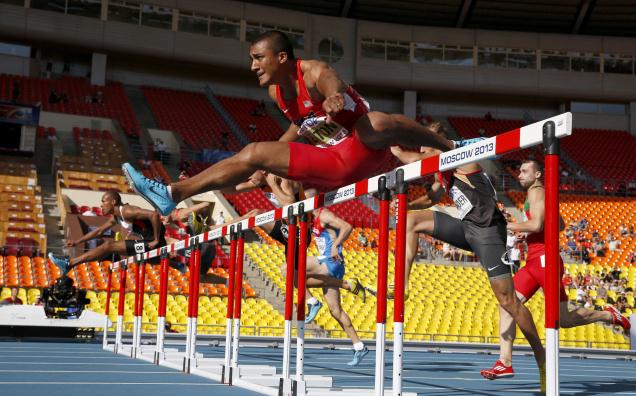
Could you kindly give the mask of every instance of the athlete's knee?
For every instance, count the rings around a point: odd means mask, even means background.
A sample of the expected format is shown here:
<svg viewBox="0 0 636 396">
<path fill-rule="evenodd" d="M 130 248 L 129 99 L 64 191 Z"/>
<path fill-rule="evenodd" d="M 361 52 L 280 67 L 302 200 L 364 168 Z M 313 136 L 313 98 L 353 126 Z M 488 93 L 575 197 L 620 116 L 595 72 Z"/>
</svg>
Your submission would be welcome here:
<svg viewBox="0 0 636 396">
<path fill-rule="evenodd" d="M 254 142 L 246 145 L 239 153 L 240 159 L 244 162 L 253 167 L 262 167 L 265 154 L 263 144 L 259 142 Z"/>
<path fill-rule="evenodd" d="M 367 115 L 368 121 L 374 132 L 378 132 L 383 133 L 390 132 L 393 128 L 395 121 L 392 115 L 380 112 L 369 112 Z"/>
<path fill-rule="evenodd" d="M 521 303 L 516 296 L 514 292 L 509 293 L 499 293 L 497 296 L 499 303 L 503 309 L 512 314 L 516 309 L 518 309 Z"/>
</svg>

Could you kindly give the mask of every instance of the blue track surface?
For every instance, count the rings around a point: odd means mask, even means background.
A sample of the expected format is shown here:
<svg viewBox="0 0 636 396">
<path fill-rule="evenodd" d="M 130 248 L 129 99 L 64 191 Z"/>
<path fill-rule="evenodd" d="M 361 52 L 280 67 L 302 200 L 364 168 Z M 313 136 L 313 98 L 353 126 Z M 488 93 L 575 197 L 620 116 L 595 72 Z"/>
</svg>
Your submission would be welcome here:
<svg viewBox="0 0 636 396">
<path fill-rule="evenodd" d="M 256 394 L 242 389 L 228 387 L 194 375 L 187 375 L 174 370 L 103 351 L 98 344 L 0 342 L 0 394 L 17 396 L 26 395 L 87 395 L 91 396 L 131 394 L 137 396 L 171 394 L 178 392 L 180 396 L 215 395 L 251 396 Z M 405 352 L 403 391 L 429 395 L 538 395 L 538 372 L 532 358 L 527 356 L 515 356 L 514 365 L 517 375 L 512 379 L 492 381 L 482 379 L 478 370 L 491 366 L 496 358 L 487 355 L 448 353 Z M 636 395 L 636 361 L 561 358 L 561 394 L 592 395 Z M 370 352 L 359 367 L 351 368 L 345 364 L 351 359 L 351 352 L 340 350 L 307 349 L 305 354 L 306 374 L 332 376 L 336 388 L 372 388 L 374 381 L 374 353 Z M 267 364 L 276 366 L 280 372 L 282 365 L 282 349 L 249 347 L 241 349 L 240 364 Z M 198 351 L 209 357 L 222 357 L 223 347 L 199 347 Z M 391 353 L 387 352 L 386 387 L 390 387 L 391 365 Z"/>
</svg>

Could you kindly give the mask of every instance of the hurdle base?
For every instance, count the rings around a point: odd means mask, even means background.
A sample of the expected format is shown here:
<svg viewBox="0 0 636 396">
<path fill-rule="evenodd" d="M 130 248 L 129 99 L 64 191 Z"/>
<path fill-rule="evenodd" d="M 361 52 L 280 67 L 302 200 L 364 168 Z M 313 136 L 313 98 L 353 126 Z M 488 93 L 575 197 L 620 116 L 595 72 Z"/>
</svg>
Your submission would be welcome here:
<svg viewBox="0 0 636 396">
<path fill-rule="evenodd" d="M 289 378 L 281 378 L 283 377 L 279 378 L 278 396 L 288 396 L 292 395 L 292 380 Z"/>
<path fill-rule="evenodd" d="M 304 396 L 307 392 L 306 384 L 307 386 L 306 381 L 302 380 L 292 380 L 292 396 L 296 396 L 300 395 Z"/>
<path fill-rule="evenodd" d="M 231 386 L 233 381 L 233 368 L 230 364 L 230 366 L 222 365 L 221 376 L 221 383 L 227 384 Z"/>
</svg>

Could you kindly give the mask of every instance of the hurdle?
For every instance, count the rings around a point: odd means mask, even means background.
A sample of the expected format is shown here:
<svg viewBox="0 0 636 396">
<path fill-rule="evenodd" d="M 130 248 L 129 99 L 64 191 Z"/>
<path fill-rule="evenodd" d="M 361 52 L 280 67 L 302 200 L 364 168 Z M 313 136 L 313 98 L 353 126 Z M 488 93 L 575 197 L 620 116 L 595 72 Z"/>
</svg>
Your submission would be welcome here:
<svg viewBox="0 0 636 396">
<path fill-rule="evenodd" d="M 141 349 L 142 321 L 144 300 L 145 288 L 145 261 L 143 260 L 136 261 L 135 274 L 135 289 L 134 314 L 133 341 L 131 351 L 131 357 L 136 358 Z"/>
<path fill-rule="evenodd" d="M 386 330 L 387 300 L 388 257 L 389 241 L 389 206 L 391 195 L 386 186 L 386 177 L 383 176 L 378 179 L 378 197 L 380 201 L 379 227 L 378 250 L 378 266 L 377 291 L 376 320 L 376 347 L 375 351 L 376 355 L 375 374 L 375 396 L 384 396 L 384 386 Z"/>
<path fill-rule="evenodd" d="M 196 240 L 191 246 L 190 255 L 190 274 L 189 287 L 188 310 L 187 332 L 186 341 L 186 350 L 183 362 L 183 371 L 189 373 L 196 357 L 196 336 L 198 311 L 200 268 L 200 247 Z"/>
<path fill-rule="evenodd" d="M 546 367 L 548 372 L 547 395 L 559 395 L 558 364 L 559 337 L 558 330 L 558 294 L 559 282 L 553 280 L 558 278 L 558 241 L 556 237 L 558 233 L 558 198 L 558 139 L 570 135 L 572 131 L 572 113 L 564 113 L 559 115 L 462 147 L 409 164 L 396 168 L 395 172 L 387 172 L 290 205 L 207 232 L 190 239 L 199 238 L 206 241 L 223 237 L 228 234 L 228 227 L 241 225 L 242 229 L 249 229 L 273 221 L 293 218 L 294 214 L 329 206 L 357 198 L 363 195 L 380 192 L 380 179 L 384 177 L 390 187 L 390 181 L 398 181 L 396 195 L 403 195 L 404 199 L 398 198 L 398 208 L 404 215 L 398 214 L 398 234 L 403 235 L 399 228 L 405 226 L 406 183 L 437 172 L 455 169 L 460 166 L 486 159 L 543 143 L 546 147 L 546 202 L 545 236 L 546 240 L 546 272 L 551 278 L 546 284 L 546 334 L 547 358 Z M 396 273 L 394 315 L 394 361 L 392 394 L 404 396 L 401 380 L 402 370 L 402 355 L 401 346 L 403 341 L 404 267 L 403 239 L 396 244 Z M 176 243 L 169 247 L 171 251 L 185 249 L 184 243 Z M 157 256 L 159 249 L 144 253 L 144 259 Z M 376 382 L 376 394 L 385 390 L 378 388 Z M 379 312 L 377 320 L 378 324 L 382 318 Z M 307 394 L 313 394 L 308 387 Z M 270 390 L 262 393 L 271 394 Z M 121 319 L 117 327 L 121 327 Z M 299 210 L 302 203 L 303 211 Z"/>
<path fill-rule="evenodd" d="M 106 296 L 105 309 L 105 321 L 103 330 L 102 343 L 102 349 L 106 350 L 108 347 L 108 331 L 110 324 L 109 316 L 110 310 L 111 289 L 112 285 L 112 270 L 110 266 L 108 267 L 107 284 Z"/>
<path fill-rule="evenodd" d="M 233 225 L 230 229 L 230 259 L 229 266 L 228 289 L 228 298 L 226 314 L 226 329 L 225 348 L 224 363 L 222 367 L 222 372 L 221 383 L 225 383 L 232 384 L 232 367 L 231 363 L 232 351 L 232 343 L 233 315 L 234 305 L 233 301 L 234 293 L 234 283 L 237 246 L 235 228 Z"/>
<path fill-rule="evenodd" d="M 168 256 L 164 248 L 161 253 L 160 268 L 160 279 L 157 324 L 157 335 L 153 363 L 158 365 L 165 357 L 165 350 L 164 346 L 165 342 L 165 331 L 167 303 L 168 276 L 169 270 L 169 263 Z"/>
</svg>

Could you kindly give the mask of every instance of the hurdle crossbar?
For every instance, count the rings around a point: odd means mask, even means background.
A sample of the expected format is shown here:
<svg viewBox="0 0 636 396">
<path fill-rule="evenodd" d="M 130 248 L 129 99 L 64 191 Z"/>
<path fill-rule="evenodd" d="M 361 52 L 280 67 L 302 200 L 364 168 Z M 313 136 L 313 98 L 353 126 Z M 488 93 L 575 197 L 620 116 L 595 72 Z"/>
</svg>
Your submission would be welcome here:
<svg viewBox="0 0 636 396">
<path fill-rule="evenodd" d="M 393 187 L 396 175 L 401 169 L 404 182 L 415 180 L 441 171 L 451 170 L 460 166 L 476 162 L 544 143 L 544 126 L 550 122 L 553 127 L 552 139 L 557 139 L 572 135 L 572 113 L 566 112 L 538 122 L 491 137 L 467 146 L 461 147 L 406 165 L 399 167 L 392 171 L 350 184 L 329 192 L 325 193 L 234 223 L 226 224 L 221 227 L 172 244 L 162 248 L 153 249 L 141 255 L 144 260 L 156 258 L 167 248 L 170 252 L 185 249 L 191 244 L 202 243 L 222 238 L 229 234 L 230 227 L 241 226 L 244 230 L 275 221 L 288 218 L 301 213 L 300 204 L 304 206 L 304 211 L 310 211 L 322 207 L 328 207 L 335 204 L 351 200 L 367 194 L 378 192 L 378 179 L 383 176 L 388 180 L 388 187 Z M 554 300 L 546 294 L 546 311 L 556 309 L 558 313 L 558 299 Z M 546 264 L 555 259 L 554 250 L 546 245 Z M 549 354 L 558 355 L 558 343 L 548 343 Z M 121 312 L 117 326 L 119 343 L 121 343 L 121 325 L 123 312 Z M 554 390 L 548 381 L 548 395 L 555 395 Z M 126 259 L 112 264 L 114 268 L 126 263 Z M 558 394 L 558 364 L 556 370 L 556 391 Z M 554 267 L 547 264 L 546 273 L 554 271 Z M 554 166 L 553 161 L 547 161 L 545 165 Z M 546 225 L 548 225 L 548 213 L 546 213 Z M 554 186 L 546 186 L 547 191 Z M 549 197 L 546 191 L 546 202 Z M 558 194 L 550 196 L 558 198 Z M 546 170 L 546 175 L 551 171 Z M 556 337 L 558 342 L 558 331 Z M 558 211 L 558 201 L 556 205 Z M 552 366 L 554 362 L 548 364 Z"/>
</svg>

